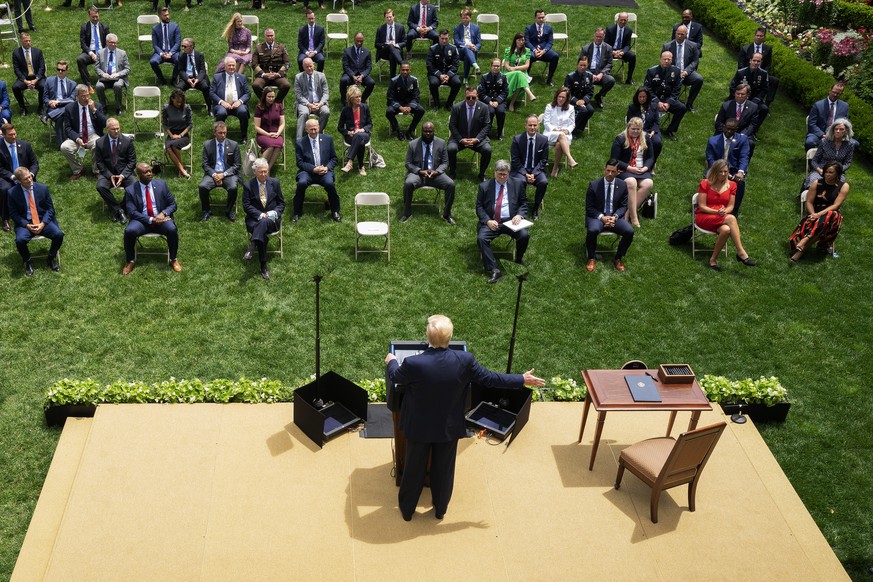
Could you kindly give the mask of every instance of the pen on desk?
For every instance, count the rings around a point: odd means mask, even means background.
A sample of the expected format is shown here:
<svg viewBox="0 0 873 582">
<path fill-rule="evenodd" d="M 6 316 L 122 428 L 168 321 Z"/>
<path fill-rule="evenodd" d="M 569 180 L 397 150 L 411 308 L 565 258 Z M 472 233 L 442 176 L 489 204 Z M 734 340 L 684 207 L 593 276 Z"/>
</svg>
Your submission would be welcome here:
<svg viewBox="0 0 873 582">
<path fill-rule="evenodd" d="M 658 378 L 650 373 L 651 372 L 646 372 L 646 375 L 653 379 L 653 381 L 657 382 L 658 380 Z"/>
</svg>

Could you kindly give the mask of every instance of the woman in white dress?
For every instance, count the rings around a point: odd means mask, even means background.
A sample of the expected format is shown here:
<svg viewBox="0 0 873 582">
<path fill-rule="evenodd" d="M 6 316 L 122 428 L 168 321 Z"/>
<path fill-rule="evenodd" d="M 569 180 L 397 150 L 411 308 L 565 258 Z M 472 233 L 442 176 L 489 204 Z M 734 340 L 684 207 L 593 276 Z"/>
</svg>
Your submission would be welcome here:
<svg viewBox="0 0 873 582">
<path fill-rule="evenodd" d="M 571 154 L 570 147 L 572 140 L 572 133 L 575 127 L 575 113 L 569 102 L 569 88 L 562 87 L 557 90 L 551 103 L 547 105 L 543 116 L 544 134 L 555 149 L 554 163 L 551 173 L 551 177 L 556 177 L 563 157 L 566 156 L 571 169 L 578 165 Z"/>
</svg>

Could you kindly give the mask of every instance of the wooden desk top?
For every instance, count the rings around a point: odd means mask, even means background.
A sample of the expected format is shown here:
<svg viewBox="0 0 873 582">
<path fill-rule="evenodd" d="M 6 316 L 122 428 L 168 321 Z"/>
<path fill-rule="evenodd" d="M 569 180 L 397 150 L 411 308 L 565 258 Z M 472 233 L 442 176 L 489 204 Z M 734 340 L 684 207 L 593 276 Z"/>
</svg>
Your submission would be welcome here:
<svg viewBox="0 0 873 582">
<path fill-rule="evenodd" d="M 665 384 L 657 379 L 657 370 L 583 370 L 582 374 L 592 402 L 596 410 L 620 410 L 631 411 L 635 410 L 652 411 L 696 411 L 711 410 L 712 407 L 696 380 L 689 384 Z M 662 402 L 635 402 L 624 378 L 628 375 L 645 375 L 647 371 L 654 377 L 653 381 L 662 399 Z"/>
</svg>

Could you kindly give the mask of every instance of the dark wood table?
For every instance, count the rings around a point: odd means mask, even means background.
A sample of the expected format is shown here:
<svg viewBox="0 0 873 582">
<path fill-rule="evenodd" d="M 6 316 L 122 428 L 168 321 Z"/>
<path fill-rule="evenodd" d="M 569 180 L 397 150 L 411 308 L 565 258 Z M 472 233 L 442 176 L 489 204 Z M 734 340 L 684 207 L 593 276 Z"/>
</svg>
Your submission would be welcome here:
<svg viewBox="0 0 873 582">
<path fill-rule="evenodd" d="M 677 384 L 665 384 L 657 379 L 657 370 L 583 370 L 582 375 L 587 387 L 587 394 L 585 400 L 578 443 L 581 443 L 590 406 L 593 404 L 598 413 L 598 417 L 589 466 L 589 471 L 593 468 L 606 417 L 607 411 L 671 411 L 666 435 L 670 437 L 677 411 L 690 411 L 692 415 L 687 430 L 695 429 L 702 411 L 713 410 L 707 398 L 697 382 Z M 652 376 L 662 401 L 658 402 L 634 402 L 624 376 L 644 375 L 648 372 Z"/>
</svg>

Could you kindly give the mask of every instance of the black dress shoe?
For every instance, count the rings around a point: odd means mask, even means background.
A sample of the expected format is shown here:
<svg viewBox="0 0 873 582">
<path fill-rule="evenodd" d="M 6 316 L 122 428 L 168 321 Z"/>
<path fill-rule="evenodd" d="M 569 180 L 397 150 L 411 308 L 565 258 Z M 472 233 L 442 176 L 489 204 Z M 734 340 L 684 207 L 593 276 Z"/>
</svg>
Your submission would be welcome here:
<svg viewBox="0 0 873 582">
<path fill-rule="evenodd" d="M 399 219 L 400 222 L 403 223 L 407 222 L 410 219 L 411 215 L 407 215 L 403 214 Z"/>
<path fill-rule="evenodd" d="M 122 107 L 118 107 L 116 110 L 117 114 L 119 115 L 123 114 L 124 110 L 124 108 Z"/>
<path fill-rule="evenodd" d="M 46 114 L 44 114 L 40 116 L 40 120 L 43 125 L 48 125 L 48 118 Z"/>
<path fill-rule="evenodd" d="M 295 223 L 299 221 L 301 215 L 295 214 L 292 216 L 292 222 Z"/>
<path fill-rule="evenodd" d="M 532 214 L 532 218 L 534 221 L 538 220 L 539 216 L 537 211 L 534 211 Z"/>
<path fill-rule="evenodd" d="M 451 225 L 455 225 L 456 223 L 455 219 L 450 215 L 446 216 L 443 217 L 443 218 L 447 223 Z"/>
<path fill-rule="evenodd" d="M 405 133 L 401 131 L 397 133 L 397 139 L 400 141 L 406 141 L 407 139 L 407 137 Z"/>
<path fill-rule="evenodd" d="M 337 223 L 341 222 L 342 218 L 340 213 L 338 212 L 333 212 L 331 215 L 332 220 Z"/>
<path fill-rule="evenodd" d="M 128 218 L 124 210 L 120 209 L 119 210 L 117 214 L 118 221 L 123 225 L 124 225 L 128 222 Z"/>
<path fill-rule="evenodd" d="M 481 174 L 478 176 L 478 180 L 480 183 L 485 181 L 485 174 Z"/>
<path fill-rule="evenodd" d="M 119 217 L 118 218 L 118 213 L 116 210 L 116 212 L 112 214 L 111 219 L 113 222 L 117 222 Z"/>
<path fill-rule="evenodd" d="M 752 260 L 748 255 L 745 259 L 742 259 L 737 253 L 736 258 L 737 260 L 747 266 L 752 267 L 757 265 L 756 261 Z"/>
<path fill-rule="evenodd" d="M 444 513 L 435 513 L 435 518 L 438 520 L 442 520 L 444 517 Z"/>
<path fill-rule="evenodd" d="M 261 273 L 262 278 L 266 280 L 270 280 L 270 274 L 268 269 L 266 266 L 262 266 L 260 271 Z"/>
<path fill-rule="evenodd" d="M 688 105 L 690 106 L 687 106 L 688 111 L 692 113 L 696 113 L 697 111 L 695 107 Z"/>
<path fill-rule="evenodd" d="M 249 261 L 253 258 L 254 250 L 255 250 L 254 243 L 250 242 L 246 251 L 243 256 L 243 260 L 245 261 Z"/>
<path fill-rule="evenodd" d="M 31 26 L 29 29 L 30 32 L 37 32 L 37 31 L 36 27 Z"/>
<path fill-rule="evenodd" d="M 10 225 L 8 220 L 4 219 L 2 222 L 2 230 L 6 232 L 8 232 L 11 230 Z"/>
<path fill-rule="evenodd" d="M 47 256 L 47 264 L 52 271 L 56 272 L 60 272 L 60 266 L 56 256 Z"/>
<path fill-rule="evenodd" d="M 676 136 L 672 131 L 666 131 L 665 130 L 664 135 L 665 136 L 672 141 L 678 141 L 677 137 Z"/>
<path fill-rule="evenodd" d="M 491 276 L 488 280 L 487 283 L 492 284 L 496 283 L 502 276 L 503 275 L 501 271 L 499 270 L 493 270 Z"/>
<path fill-rule="evenodd" d="M 594 98 L 594 106 L 598 109 L 603 109 L 603 107 L 602 98 L 598 96 Z"/>
<path fill-rule="evenodd" d="M 408 514 L 401 512 L 403 519 L 408 522 L 411 521 L 412 517 L 412 514 Z"/>
<path fill-rule="evenodd" d="M 21 114 L 23 116 L 27 116 L 29 112 L 27 108 L 25 106 L 23 109 L 22 107 Z"/>
<path fill-rule="evenodd" d="M 229 221 L 234 222 L 236 221 L 237 217 L 234 211 L 230 210 L 226 212 L 226 215 Z"/>
<path fill-rule="evenodd" d="M 546 83 L 546 85 L 550 87 L 554 87 L 554 82 L 550 79 L 548 79 Z"/>
<path fill-rule="evenodd" d="M 24 264 L 24 270 L 25 276 L 29 277 L 33 275 L 34 272 L 32 262 L 27 260 Z"/>
<path fill-rule="evenodd" d="M 209 220 L 212 214 L 211 211 L 208 211 L 204 212 L 200 220 L 200 222 L 205 222 Z"/>
</svg>

